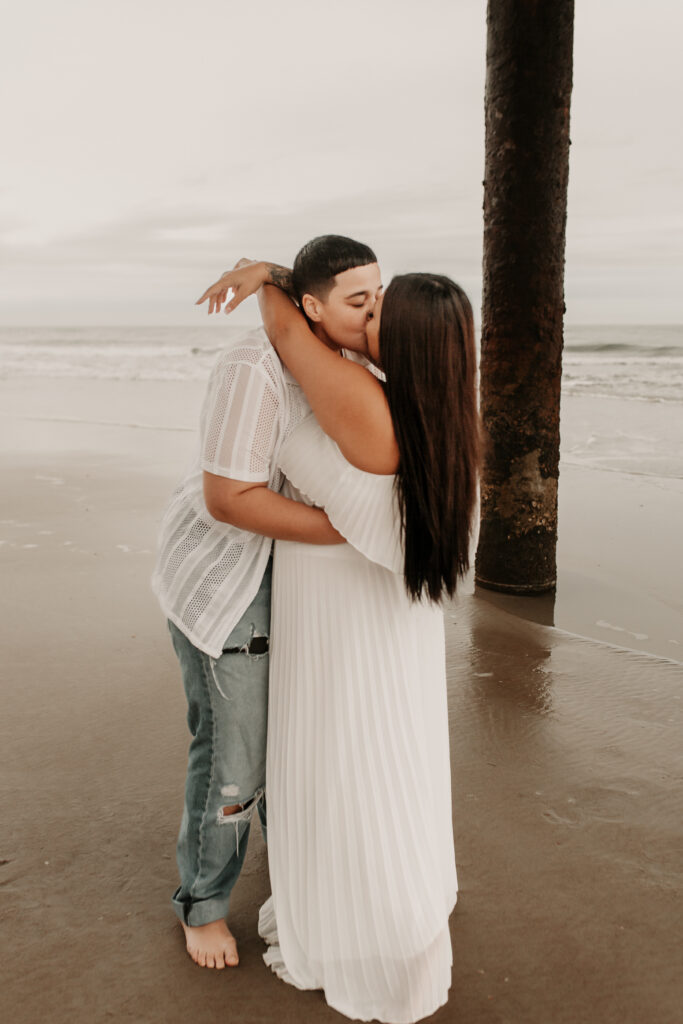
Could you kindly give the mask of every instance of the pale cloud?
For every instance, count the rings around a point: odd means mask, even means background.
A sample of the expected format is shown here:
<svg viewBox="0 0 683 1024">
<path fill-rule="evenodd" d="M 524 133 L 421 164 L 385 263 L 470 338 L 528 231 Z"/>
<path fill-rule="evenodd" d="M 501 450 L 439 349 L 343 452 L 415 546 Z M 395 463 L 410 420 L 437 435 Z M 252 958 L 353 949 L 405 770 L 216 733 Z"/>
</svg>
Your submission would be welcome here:
<svg viewBox="0 0 683 1024">
<path fill-rule="evenodd" d="M 299 245 L 312 235 L 332 231 L 360 237 L 375 247 L 387 274 L 412 269 L 431 269 L 456 275 L 479 303 L 481 269 L 485 0 L 348 0 L 342 5 L 309 0 L 253 5 L 215 0 L 201 0 L 191 7 L 180 0 L 122 0 L 116 6 L 91 0 L 27 0 L 13 10 L 0 46 L 0 88 L 9 101 L 3 114 L 4 157 L 0 195 L 0 323 L 193 322 L 192 296 L 241 254 L 289 262 Z M 577 5 L 567 258 L 568 318 L 579 321 L 683 319 L 676 281 L 682 268 L 681 143 L 670 126 L 677 123 L 678 43 L 683 16 L 668 0 L 651 0 L 647 19 L 636 0 L 602 0 L 601 5 Z"/>
</svg>

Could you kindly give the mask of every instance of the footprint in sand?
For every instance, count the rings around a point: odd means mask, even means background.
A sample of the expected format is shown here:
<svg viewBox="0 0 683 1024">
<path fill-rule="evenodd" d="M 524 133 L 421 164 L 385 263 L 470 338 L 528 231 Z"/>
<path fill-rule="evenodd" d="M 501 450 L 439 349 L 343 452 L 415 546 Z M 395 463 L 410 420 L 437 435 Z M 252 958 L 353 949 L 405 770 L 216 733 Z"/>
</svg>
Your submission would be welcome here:
<svg viewBox="0 0 683 1024">
<path fill-rule="evenodd" d="M 572 812 L 576 817 L 568 818 L 551 809 L 542 812 L 543 817 L 551 824 L 579 827 L 590 822 L 598 822 L 608 824 L 617 824 L 623 822 L 626 814 L 631 806 L 633 798 L 640 796 L 640 792 L 627 782 L 595 788 L 591 787 L 579 792 L 578 797 L 567 797 L 567 803 L 572 806 Z"/>
<path fill-rule="evenodd" d="M 63 478 L 53 476 L 43 475 L 38 474 L 33 478 L 39 481 L 51 483 L 55 486 L 62 486 L 65 482 Z"/>
<path fill-rule="evenodd" d="M 579 821 L 570 819 L 562 816 L 551 810 L 546 810 L 542 812 L 542 816 L 550 823 L 556 825 L 562 825 L 570 827 L 577 827 L 582 823 Z"/>
</svg>

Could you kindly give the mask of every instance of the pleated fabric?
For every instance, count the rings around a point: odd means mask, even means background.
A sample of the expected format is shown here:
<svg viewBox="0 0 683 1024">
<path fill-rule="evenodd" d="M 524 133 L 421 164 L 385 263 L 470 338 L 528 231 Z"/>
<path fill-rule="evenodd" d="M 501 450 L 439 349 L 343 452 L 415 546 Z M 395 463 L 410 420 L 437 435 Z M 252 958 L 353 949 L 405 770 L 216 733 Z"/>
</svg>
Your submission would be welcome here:
<svg viewBox="0 0 683 1024">
<path fill-rule="evenodd" d="M 325 435 L 310 412 L 295 429 L 296 439 L 283 445 L 278 455 L 278 466 L 284 474 L 290 486 L 296 489 L 299 499 L 323 507 L 335 528 L 359 551 L 372 561 L 398 574 L 403 572 L 403 551 L 401 542 L 399 512 L 394 490 L 395 476 L 370 474 L 357 469 L 346 460 L 335 443 Z"/>
<path fill-rule="evenodd" d="M 326 547 L 284 542 L 276 543 L 273 581 L 267 771 L 269 854 L 272 896 L 261 911 L 259 931 L 270 946 L 264 959 L 281 978 L 303 989 L 323 989 L 328 1004 L 350 1018 L 410 1024 L 432 1014 L 448 997 L 453 959 L 447 920 L 458 896 L 452 827 L 443 619 L 440 608 L 408 600 L 394 547 L 398 540 L 392 478 L 365 474 L 350 466 L 313 420 L 306 420 L 292 433 L 282 450 L 283 470 L 309 500 L 326 508 L 337 528 L 353 542 Z"/>
</svg>

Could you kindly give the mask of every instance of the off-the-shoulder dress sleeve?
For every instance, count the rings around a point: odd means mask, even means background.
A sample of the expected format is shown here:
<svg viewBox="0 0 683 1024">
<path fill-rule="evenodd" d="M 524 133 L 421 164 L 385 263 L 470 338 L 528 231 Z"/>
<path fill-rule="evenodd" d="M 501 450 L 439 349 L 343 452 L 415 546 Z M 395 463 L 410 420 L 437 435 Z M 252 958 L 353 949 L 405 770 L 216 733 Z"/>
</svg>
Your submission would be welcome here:
<svg viewBox="0 0 683 1024">
<path fill-rule="evenodd" d="M 402 574 L 404 563 L 398 505 L 395 493 L 395 476 L 370 474 L 351 465 L 341 453 L 336 443 L 323 432 L 311 413 L 296 428 L 283 444 L 278 455 L 278 465 L 292 485 L 314 504 L 323 508 L 334 526 L 354 548 L 370 560 L 397 574 Z"/>
</svg>

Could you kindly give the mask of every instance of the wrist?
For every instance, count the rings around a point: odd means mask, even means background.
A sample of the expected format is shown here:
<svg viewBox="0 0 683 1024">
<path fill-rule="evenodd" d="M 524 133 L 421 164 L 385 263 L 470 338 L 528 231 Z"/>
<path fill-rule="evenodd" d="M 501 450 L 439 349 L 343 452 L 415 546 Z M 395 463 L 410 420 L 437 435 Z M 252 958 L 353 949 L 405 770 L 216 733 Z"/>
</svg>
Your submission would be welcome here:
<svg viewBox="0 0 683 1024">
<path fill-rule="evenodd" d="M 264 283 L 271 284 L 287 294 L 291 297 L 294 297 L 292 274 L 292 269 L 270 262 L 265 262 L 266 278 Z"/>
</svg>

